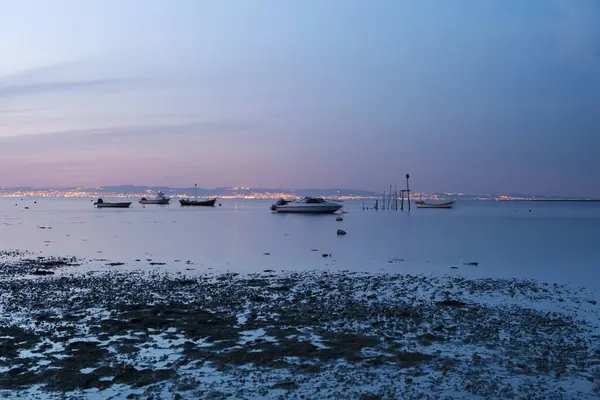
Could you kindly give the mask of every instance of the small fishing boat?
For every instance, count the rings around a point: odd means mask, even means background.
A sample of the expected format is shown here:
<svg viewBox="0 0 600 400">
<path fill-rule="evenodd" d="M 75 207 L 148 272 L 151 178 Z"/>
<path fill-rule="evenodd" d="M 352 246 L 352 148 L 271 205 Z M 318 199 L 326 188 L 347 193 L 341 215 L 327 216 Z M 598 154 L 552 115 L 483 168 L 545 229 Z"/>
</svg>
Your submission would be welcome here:
<svg viewBox="0 0 600 400">
<path fill-rule="evenodd" d="M 141 204 L 157 204 L 164 205 L 169 204 L 169 203 L 171 199 L 165 196 L 164 192 L 159 191 L 156 196 L 156 197 L 152 199 L 143 198 L 138 202 Z"/>
<path fill-rule="evenodd" d="M 453 208 L 454 202 L 455 201 L 451 201 L 442 203 L 431 203 L 423 201 L 417 201 L 415 203 L 418 209 L 419 208 L 430 208 L 449 209 Z"/>
<path fill-rule="evenodd" d="M 343 206 L 339 204 L 327 201 L 322 198 L 308 197 L 303 197 L 305 198 L 293 201 L 282 199 L 279 200 L 271 206 L 271 210 L 281 213 L 333 213 L 341 209 Z"/>
<path fill-rule="evenodd" d="M 180 202 L 181 206 L 205 206 L 214 207 L 216 202 L 216 198 L 211 199 L 199 200 L 180 199 Z"/>
<path fill-rule="evenodd" d="M 217 199 L 216 198 L 210 199 L 202 199 L 198 200 L 197 191 L 197 184 L 195 184 L 195 189 L 196 191 L 194 200 L 188 199 L 180 199 L 180 202 L 181 206 L 199 206 L 214 207 Z"/>
<path fill-rule="evenodd" d="M 93 204 L 99 208 L 128 208 L 133 203 L 129 202 L 104 202 L 102 198 L 100 198 Z"/>
</svg>

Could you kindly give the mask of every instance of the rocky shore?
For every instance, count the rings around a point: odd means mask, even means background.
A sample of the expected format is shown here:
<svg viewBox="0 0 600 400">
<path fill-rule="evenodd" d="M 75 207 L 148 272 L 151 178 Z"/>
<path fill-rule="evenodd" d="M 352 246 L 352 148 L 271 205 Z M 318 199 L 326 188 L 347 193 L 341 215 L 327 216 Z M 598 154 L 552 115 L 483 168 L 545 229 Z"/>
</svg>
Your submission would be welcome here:
<svg viewBox="0 0 600 400">
<path fill-rule="evenodd" d="M 72 273 L 73 269 L 87 262 L 73 258 L 39 258 L 24 252 L 0 253 L 0 397 L 5 398 L 118 398 L 144 399 L 201 398 L 349 398 L 353 399 L 442 398 L 595 398 L 600 395 L 600 332 L 595 294 L 580 289 L 531 281 L 356 273 L 348 272 L 278 272 L 270 270 L 247 275 L 208 273 L 173 274 L 164 269 L 86 272 Z"/>
</svg>

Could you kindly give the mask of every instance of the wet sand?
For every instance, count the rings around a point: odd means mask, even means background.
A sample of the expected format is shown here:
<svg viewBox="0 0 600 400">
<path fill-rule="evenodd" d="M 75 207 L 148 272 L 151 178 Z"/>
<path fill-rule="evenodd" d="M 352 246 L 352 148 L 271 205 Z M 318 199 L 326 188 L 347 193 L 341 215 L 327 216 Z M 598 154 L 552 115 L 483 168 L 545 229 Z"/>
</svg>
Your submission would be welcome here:
<svg viewBox="0 0 600 400">
<path fill-rule="evenodd" d="M 111 270 L 71 272 L 89 262 L 74 258 L 39 258 L 24 252 L 5 252 L 0 255 L 0 397 L 62 398 L 64 392 L 75 398 L 257 398 L 355 398 L 366 399 L 409 398 L 594 398 L 600 395 L 600 339 L 595 295 L 582 289 L 530 281 L 324 271 L 289 272 L 269 270 L 251 274 L 193 274 L 161 272 L 160 266 L 151 270 L 120 271 L 117 262 Z"/>
</svg>

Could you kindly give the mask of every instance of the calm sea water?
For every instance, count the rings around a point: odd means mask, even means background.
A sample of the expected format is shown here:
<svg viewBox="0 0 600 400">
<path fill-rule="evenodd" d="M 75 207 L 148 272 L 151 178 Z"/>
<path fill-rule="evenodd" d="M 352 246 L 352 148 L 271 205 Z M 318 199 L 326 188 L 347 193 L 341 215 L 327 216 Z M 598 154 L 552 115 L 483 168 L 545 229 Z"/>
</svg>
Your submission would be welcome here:
<svg viewBox="0 0 600 400">
<path fill-rule="evenodd" d="M 146 259 L 167 263 L 162 269 L 205 271 L 210 268 L 220 271 L 252 272 L 266 269 L 283 270 L 302 270 L 309 269 L 463 275 L 471 277 L 503 277 L 532 278 L 554 283 L 567 283 L 600 289 L 600 204 L 581 203 L 489 202 L 459 202 L 453 210 L 422 210 L 413 208 L 412 212 L 362 211 L 361 202 L 345 202 L 344 222 L 336 222 L 336 215 L 280 215 L 269 211 L 270 201 L 223 200 L 221 208 L 182 208 L 176 203 L 167 206 L 141 205 L 134 201 L 132 208 L 124 210 L 94 208 L 90 199 L 26 199 L 0 199 L 0 236 L 2 249 L 30 250 L 45 255 L 69 255 L 127 263 L 123 268 L 150 268 Z M 346 236 L 335 235 L 338 228 L 348 231 Z M 478 267 L 463 265 L 473 261 L 480 262 Z M 184 264 L 189 259 L 194 265 Z M 332 254 L 325 259 L 323 253 Z"/>
</svg>

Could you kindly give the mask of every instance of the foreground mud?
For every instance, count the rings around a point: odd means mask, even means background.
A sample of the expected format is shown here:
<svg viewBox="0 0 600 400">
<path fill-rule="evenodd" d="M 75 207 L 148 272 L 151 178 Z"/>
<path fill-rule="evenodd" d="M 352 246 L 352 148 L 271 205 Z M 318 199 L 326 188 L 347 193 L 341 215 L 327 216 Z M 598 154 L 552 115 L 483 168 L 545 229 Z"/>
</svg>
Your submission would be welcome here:
<svg viewBox="0 0 600 400">
<path fill-rule="evenodd" d="M 104 272 L 66 275 L 59 272 L 62 265 L 77 265 L 83 261 L 71 259 L 39 259 L 20 254 L 4 255 L 0 275 L 0 397 L 66 397 L 163 398 L 382 398 L 594 398 L 600 395 L 600 346 L 596 300 L 583 290 L 525 281 L 483 280 L 396 275 L 380 275 L 337 272 L 234 274 L 186 276 L 154 272 Z M 53 271 L 44 275 L 35 271 Z"/>
</svg>

